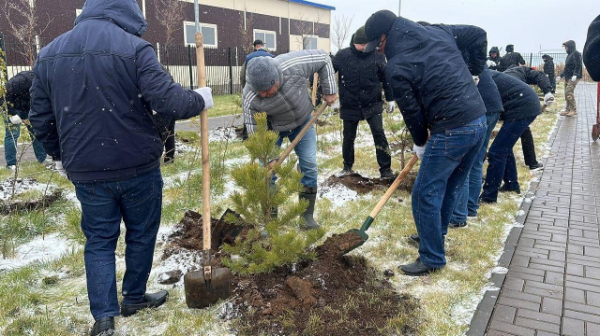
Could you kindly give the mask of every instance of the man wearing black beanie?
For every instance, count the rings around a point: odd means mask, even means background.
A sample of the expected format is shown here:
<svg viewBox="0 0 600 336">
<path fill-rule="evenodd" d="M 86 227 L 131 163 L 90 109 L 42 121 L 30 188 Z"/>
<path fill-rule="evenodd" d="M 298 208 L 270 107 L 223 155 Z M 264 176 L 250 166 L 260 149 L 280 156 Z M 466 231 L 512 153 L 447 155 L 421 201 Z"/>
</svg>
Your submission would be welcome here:
<svg viewBox="0 0 600 336">
<path fill-rule="evenodd" d="M 463 185 L 482 145 L 487 129 L 484 103 L 477 89 L 478 75 L 485 69 L 487 45 L 486 32 L 479 27 L 459 25 L 453 26 L 440 24 L 424 26 L 394 14 L 390 11 L 382 10 L 372 15 L 366 23 L 366 35 L 370 41 L 366 49 L 367 53 L 376 49 L 387 56 L 386 77 L 393 89 L 393 94 L 415 143 L 414 150 L 422 161 L 412 196 L 413 215 L 420 238 L 419 257 L 414 263 L 401 266 L 402 271 L 409 275 L 424 275 L 444 267 L 446 263 L 444 247 L 444 240 L 458 193 Z"/>
</svg>

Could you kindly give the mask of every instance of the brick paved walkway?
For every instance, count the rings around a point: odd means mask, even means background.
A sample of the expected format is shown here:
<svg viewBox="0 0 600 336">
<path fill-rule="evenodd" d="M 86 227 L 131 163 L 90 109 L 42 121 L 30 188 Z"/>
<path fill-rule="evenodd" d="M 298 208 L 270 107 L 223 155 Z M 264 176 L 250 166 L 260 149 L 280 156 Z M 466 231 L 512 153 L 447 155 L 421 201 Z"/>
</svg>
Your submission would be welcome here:
<svg viewBox="0 0 600 336">
<path fill-rule="evenodd" d="M 488 336 L 511 335 L 545 336 L 550 335 L 600 335 L 600 257 L 599 216 L 596 209 L 600 202 L 600 145 L 591 141 L 591 129 L 595 121 L 596 86 L 582 84 L 576 90 L 579 114 L 576 118 L 566 118 L 562 121 L 552 144 L 552 153 L 547 162 L 518 243 L 487 330 Z"/>
</svg>

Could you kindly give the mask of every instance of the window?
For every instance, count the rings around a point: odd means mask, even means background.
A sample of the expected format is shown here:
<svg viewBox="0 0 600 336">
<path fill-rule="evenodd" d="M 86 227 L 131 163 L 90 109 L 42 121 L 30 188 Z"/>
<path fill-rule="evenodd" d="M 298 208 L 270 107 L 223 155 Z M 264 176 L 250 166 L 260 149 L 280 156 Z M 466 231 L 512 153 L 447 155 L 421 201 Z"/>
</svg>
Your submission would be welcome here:
<svg viewBox="0 0 600 336">
<path fill-rule="evenodd" d="M 76 16 L 77 18 L 80 14 L 81 16 L 82 10 L 82 9 L 76 9 Z"/>
<path fill-rule="evenodd" d="M 200 23 L 204 41 L 204 46 L 210 48 L 218 48 L 217 26 L 212 24 L 208 24 Z M 190 45 L 195 46 L 195 22 L 184 22 L 184 41 L 186 45 Z"/>
<path fill-rule="evenodd" d="M 303 49 L 307 50 L 311 50 L 318 49 L 318 37 L 316 36 L 305 35 L 303 38 Z"/>
<path fill-rule="evenodd" d="M 254 33 L 254 40 L 261 40 L 265 43 L 265 47 L 270 50 L 276 50 L 276 33 L 272 31 L 256 30 L 255 28 Z"/>
</svg>

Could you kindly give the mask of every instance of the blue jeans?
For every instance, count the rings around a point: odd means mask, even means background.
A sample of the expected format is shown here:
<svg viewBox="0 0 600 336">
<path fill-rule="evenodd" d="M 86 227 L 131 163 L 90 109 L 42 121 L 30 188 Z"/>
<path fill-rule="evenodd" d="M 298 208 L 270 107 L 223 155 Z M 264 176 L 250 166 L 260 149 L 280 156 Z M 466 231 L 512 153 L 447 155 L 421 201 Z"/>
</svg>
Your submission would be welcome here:
<svg viewBox="0 0 600 336">
<path fill-rule="evenodd" d="M 491 113 L 486 115 L 487 125 L 487 131 L 483 142 L 479 152 L 466 180 L 462 190 L 458 196 L 457 203 L 450 222 L 453 223 L 463 223 L 467 221 L 467 216 L 476 216 L 479 208 L 479 195 L 480 197 L 483 181 L 483 167 L 491 135 L 500 117 L 500 113 Z"/>
<path fill-rule="evenodd" d="M 419 252 L 421 262 L 427 266 L 438 268 L 443 267 L 446 263 L 444 247 L 444 239 L 456 201 L 457 196 L 465 181 L 468 173 L 481 147 L 486 131 L 486 117 L 482 116 L 464 126 L 432 135 L 428 143 L 412 193 L 412 209 L 418 233 L 420 237 Z"/>
<path fill-rule="evenodd" d="M 82 207 L 81 227 L 87 239 L 84 254 L 88 293 L 91 313 L 96 320 L 107 317 L 118 316 L 120 313 L 117 292 L 115 264 L 115 251 L 120 234 L 120 224 L 123 219 L 126 229 L 125 239 L 126 243 L 125 259 L 126 269 L 122 285 L 123 303 L 129 304 L 142 302 L 146 288 L 146 284 L 151 270 L 156 239 L 159 227 L 161 215 L 163 181 L 159 167 L 151 172 L 125 180 L 113 182 L 74 183 L 77 197 Z"/>
<path fill-rule="evenodd" d="M 317 147 L 316 134 L 313 125 L 294 149 L 298 157 L 300 170 L 304 175 L 301 181 L 302 185 L 306 187 L 317 187 L 317 181 L 318 175 L 316 151 L 317 151 Z M 304 124 L 290 131 L 283 132 L 279 133 L 279 138 L 276 143 L 280 148 L 284 139 L 287 138 L 291 141 L 293 141 L 303 128 L 311 119 L 310 116 Z"/>
<path fill-rule="evenodd" d="M 489 150 L 488 158 L 489 164 L 481 198 L 484 201 L 496 203 L 501 182 L 504 179 L 510 189 L 513 190 L 519 188 L 516 161 L 513 152 L 513 148 L 520 137 L 530 124 L 534 121 L 536 117 L 527 118 L 527 119 L 512 121 L 505 121 Z"/>
<path fill-rule="evenodd" d="M 8 118 L 4 118 L 5 128 L 5 137 L 4 142 L 5 156 L 6 166 L 17 165 L 17 143 L 20 136 L 20 131 L 21 125 L 12 124 Z M 35 138 L 32 127 L 31 125 L 26 125 L 28 131 L 33 142 L 32 144 L 37 161 L 41 163 L 46 159 L 47 155 L 41 143 Z"/>
</svg>

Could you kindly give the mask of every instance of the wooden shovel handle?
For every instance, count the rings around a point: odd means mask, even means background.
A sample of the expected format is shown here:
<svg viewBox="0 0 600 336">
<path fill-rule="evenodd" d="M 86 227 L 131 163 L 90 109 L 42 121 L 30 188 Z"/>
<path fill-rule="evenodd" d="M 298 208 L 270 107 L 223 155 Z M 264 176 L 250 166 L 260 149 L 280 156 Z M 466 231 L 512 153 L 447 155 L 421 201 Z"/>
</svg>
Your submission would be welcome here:
<svg viewBox="0 0 600 336">
<path fill-rule="evenodd" d="M 209 146 L 209 139 L 208 114 L 206 110 L 201 113 L 201 138 L 202 160 L 202 199 L 203 209 L 202 213 L 203 223 L 203 250 L 210 250 L 211 246 L 211 222 L 210 199 L 210 169 Z M 206 87 L 206 79 L 205 64 L 203 42 L 203 37 L 201 33 L 195 33 L 196 48 L 197 68 L 198 81 L 199 87 Z"/>
<path fill-rule="evenodd" d="M 371 212 L 370 217 L 374 219 L 376 217 L 392 195 L 403 181 L 418 160 L 416 153 L 407 164 L 388 189 L 384 195 Z"/>
<path fill-rule="evenodd" d="M 324 111 L 327 107 L 327 103 L 323 103 L 315 113 L 309 121 L 302 129 L 291 143 L 287 147 L 283 153 L 279 158 L 276 163 L 276 165 L 281 165 L 285 159 L 289 156 L 292 151 L 301 140 L 308 131 L 311 128 L 318 118 Z"/>
</svg>

